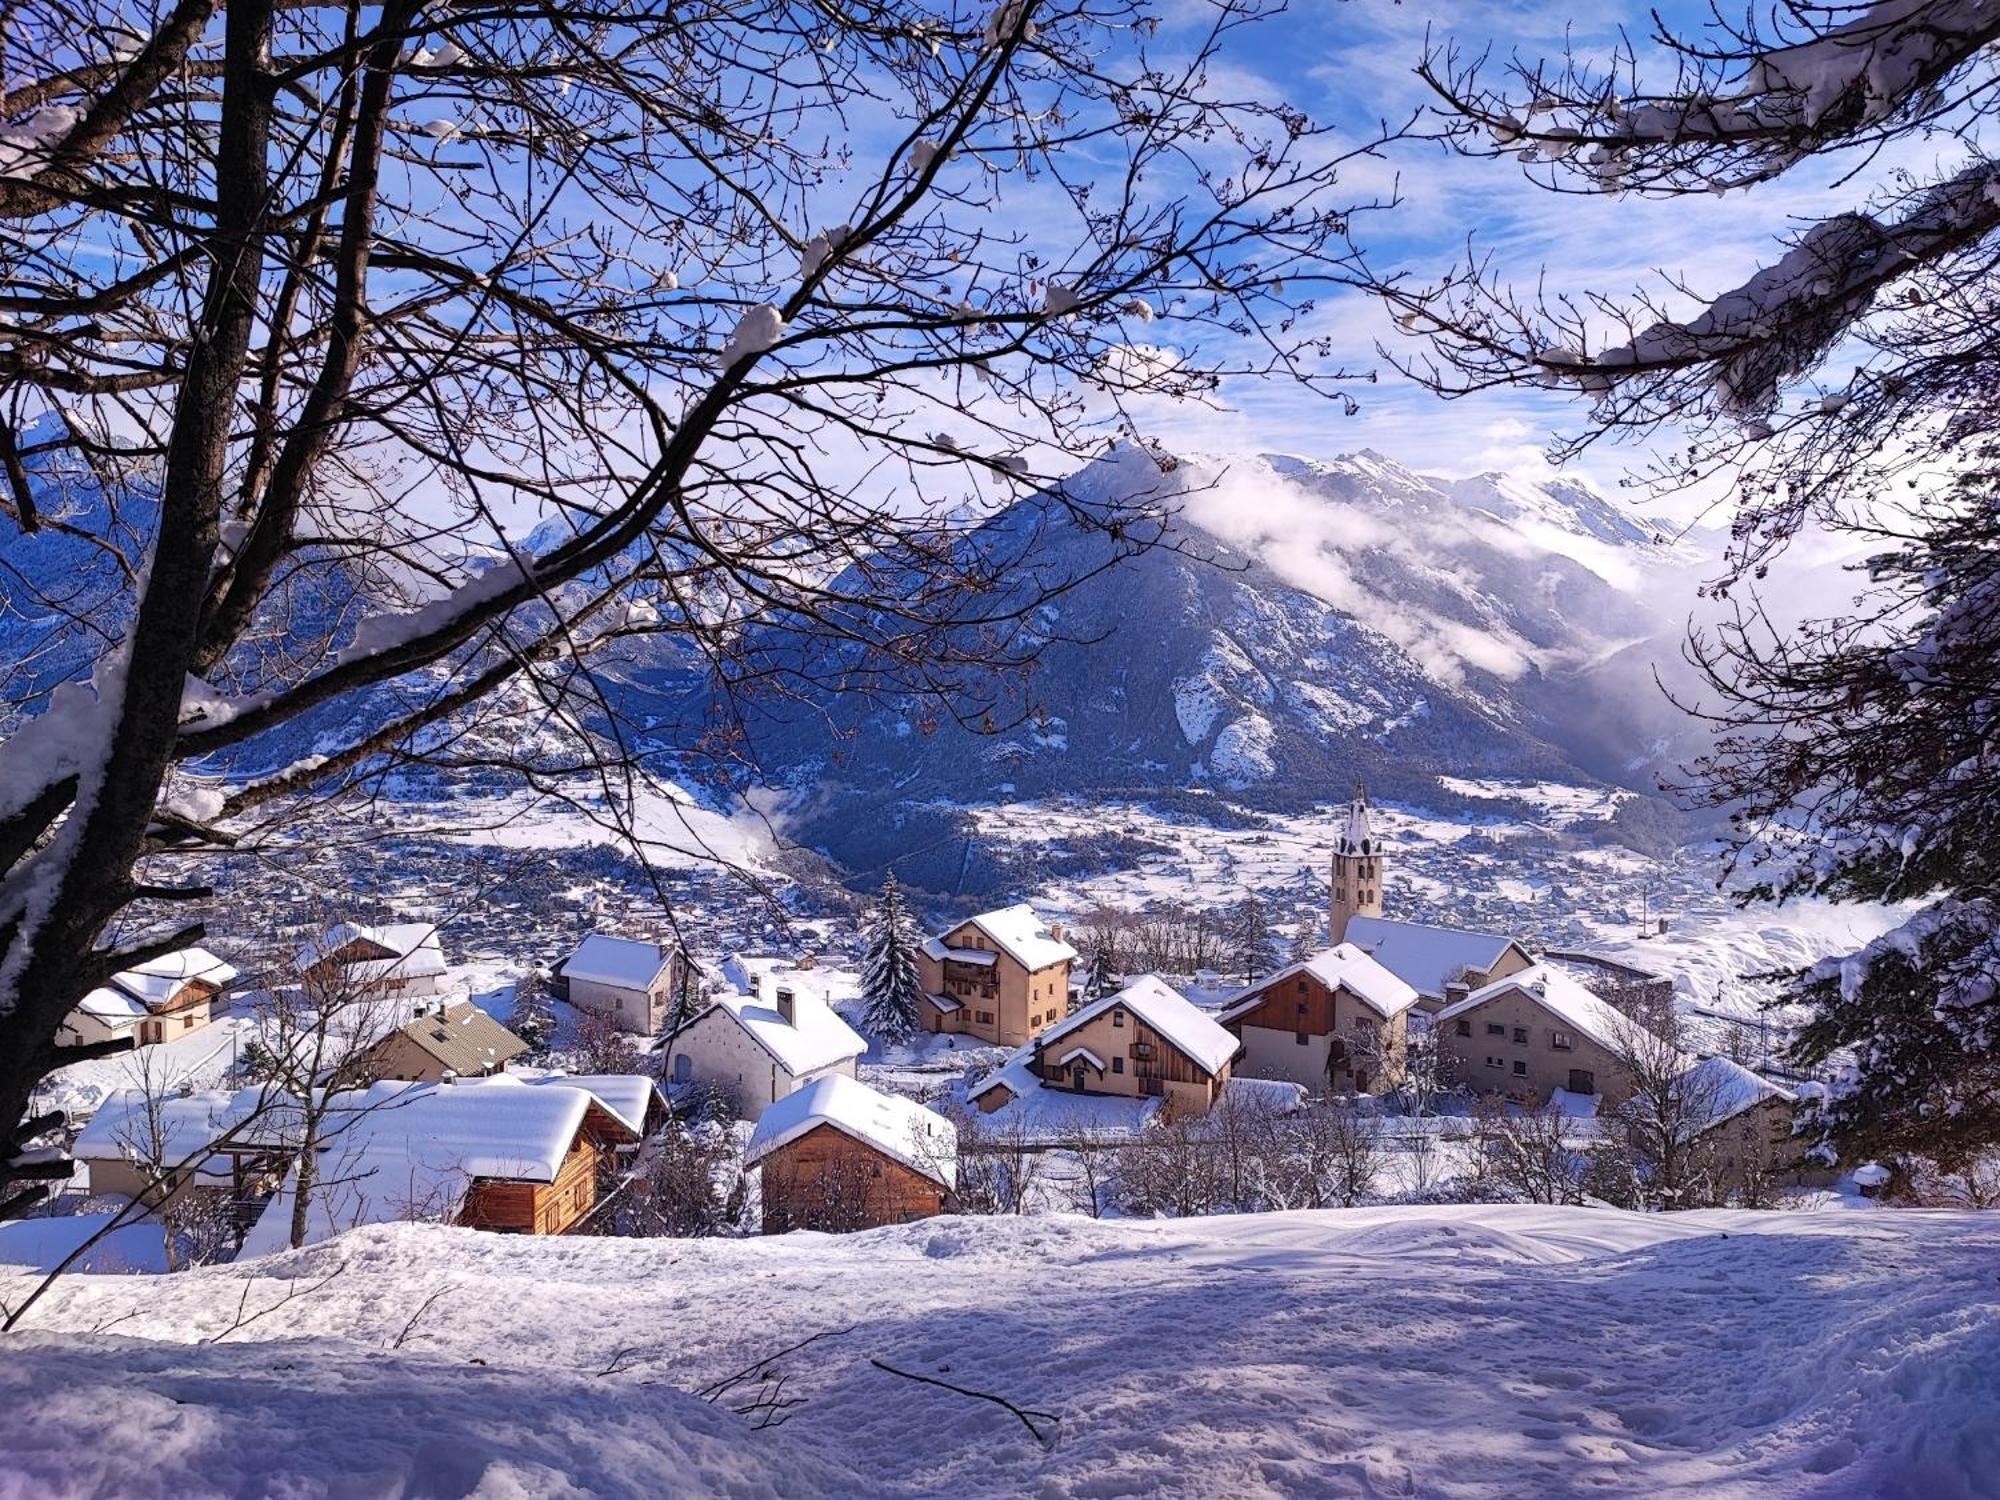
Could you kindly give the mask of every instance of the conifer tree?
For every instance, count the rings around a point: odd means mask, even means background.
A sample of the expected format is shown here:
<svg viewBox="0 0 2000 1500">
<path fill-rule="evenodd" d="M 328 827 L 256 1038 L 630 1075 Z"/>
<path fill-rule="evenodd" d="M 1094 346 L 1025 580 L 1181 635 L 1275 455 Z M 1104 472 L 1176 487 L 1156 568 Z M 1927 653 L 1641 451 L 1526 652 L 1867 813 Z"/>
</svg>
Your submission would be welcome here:
<svg viewBox="0 0 2000 1500">
<path fill-rule="evenodd" d="M 1108 931 L 1101 934 L 1093 952 L 1086 983 L 1087 998 L 1095 1000 L 1113 993 L 1118 989 L 1118 977 L 1114 969 L 1115 958 L 1111 937 Z"/>
<path fill-rule="evenodd" d="M 1276 944 L 1261 902 L 1252 895 L 1239 901 L 1231 914 L 1229 932 L 1230 961 L 1235 969 L 1243 974 L 1247 983 L 1277 967 Z"/>
<path fill-rule="evenodd" d="M 886 877 L 869 930 L 863 974 L 864 1026 L 886 1043 L 903 1042 L 918 1029 L 922 990 L 915 960 L 915 938 L 910 919 L 893 872 Z"/>
</svg>

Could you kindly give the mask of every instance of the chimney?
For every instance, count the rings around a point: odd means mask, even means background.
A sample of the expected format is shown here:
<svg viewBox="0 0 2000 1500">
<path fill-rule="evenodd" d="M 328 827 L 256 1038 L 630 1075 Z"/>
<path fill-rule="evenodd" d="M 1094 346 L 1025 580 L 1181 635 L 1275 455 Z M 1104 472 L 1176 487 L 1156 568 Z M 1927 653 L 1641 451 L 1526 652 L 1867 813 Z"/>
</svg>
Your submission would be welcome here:
<svg viewBox="0 0 2000 1500">
<path fill-rule="evenodd" d="M 458 1080 L 458 1075 L 455 1070 L 447 1069 L 441 1073 L 439 1080 L 441 1085 L 454 1085 Z"/>
<path fill-rule="evenodd" d="M 789 1026 L 796 1026 L 796 1009 L 794 992 L 790 986 L 780 986 L 775 989 L 775 1002 L 777 1011 L 783 1023 Z"/>
<path fill-rule="evenodd" d="M 1064 941 L 1064 925 L 1060 922 L 1052 922 L 1049 926 L 1050 937 L 1055 941 Z"/>
<path fill-rule="evenodd" d="M 1468 997 L 1470 992 L 1470 985 L 1464 980 L 1446 981 L 1443 992 L 1445 1005 L 1454 1004 Z"/>
</svg>

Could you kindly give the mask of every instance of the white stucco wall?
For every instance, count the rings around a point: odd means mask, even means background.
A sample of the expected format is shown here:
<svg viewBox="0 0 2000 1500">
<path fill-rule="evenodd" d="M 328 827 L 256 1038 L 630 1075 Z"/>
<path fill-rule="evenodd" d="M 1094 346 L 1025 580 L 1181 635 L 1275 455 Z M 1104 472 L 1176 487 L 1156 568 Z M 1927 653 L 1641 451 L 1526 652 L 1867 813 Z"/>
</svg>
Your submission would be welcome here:
<svg viewBox="0 0 2000 1500">
<path fill-rule="evenodd" d="M 1237 1058 L 1235 1072 L 1245 1078 L 1272 1079 L 1298 1083 L 1315 1092 L 1325 1092 L 1328 1082 L 1327 1066 L 1330 1040 L 1327 1036 L 1309 1035 L 1304 1045 L 1298 1043 L 1294 1032 L 1244 1025 L 1241 1032 L 1245 1051 Z"/>
<path fill-rule="evenodd" d="M 625 1030 L 640 1034 L 651 1034 L 665 1018 L 665 990 L 651 991 L 606 984 L 600 981 L 571 978 L 569 982 L 570 1001 L 579 1008 L 611 1017 Z"/>
</svg>

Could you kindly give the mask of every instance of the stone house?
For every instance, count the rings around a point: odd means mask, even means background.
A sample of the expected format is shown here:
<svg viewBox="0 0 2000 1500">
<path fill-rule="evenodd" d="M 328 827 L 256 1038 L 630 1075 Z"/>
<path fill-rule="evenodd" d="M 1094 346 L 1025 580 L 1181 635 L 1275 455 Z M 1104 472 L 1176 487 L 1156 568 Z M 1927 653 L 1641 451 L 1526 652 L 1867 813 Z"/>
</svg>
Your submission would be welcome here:
<svg viewBox="0 0 2000 1500">
<path fill-rule="evenodd" d="M 679 946 L 593 933 L 555 971 L 571 1003 L 580 1009 L 610 1018 L 623 1030 L 651 1036 L 664 1025 L 678 987 L 693 984 L 692 961 Z"/>
<path fill-rule="evenodd" d="M 867 1044 L 824 1000 L 766 975 L 759 980 L 760 995 L 728 993 L 708 998 L 702 1010 L 660 1043 L 669 1082 L 674 1085 L 708 1084 L 728 1096 L 744 1119 L 758 1119 L 768 1106 L 821 1078 L 838 1075 L 853 1079 Z"/>
</svg>

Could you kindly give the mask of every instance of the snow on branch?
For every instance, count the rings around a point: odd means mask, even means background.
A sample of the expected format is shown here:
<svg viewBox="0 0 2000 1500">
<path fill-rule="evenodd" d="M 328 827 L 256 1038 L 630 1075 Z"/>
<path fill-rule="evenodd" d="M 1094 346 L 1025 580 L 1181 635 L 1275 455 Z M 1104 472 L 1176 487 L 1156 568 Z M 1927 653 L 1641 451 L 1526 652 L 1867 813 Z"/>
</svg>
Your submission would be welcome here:
<svg viewBox="0 0 2000 1500">
<path fill-rule="evenodd" d="M 2000 10 L 1983 0 L 1885 0 L 1871 6 L 1803 5 L 1785 8 L 1799 35 L 1767 39 L 1752 23 L 1711 23 L 1721 37 L 1695 39 L 1660 28 L 1653 40 L 1681 65 L 1673 86 L 1656 94 L 1639 86 L 1636 54 L 1628 47 L 1605 66 L 1567 57 L 1560 66 L 1514 64 L 1505 90 L 1483 85 L 1478 62 L 1465 63 L 1451 45 L 1430 50 L 1418 71 L 1451 108 L 1463 145 L 1483 141 L 1486 154 L 1509 153 L 1577 191 L 1717 192 L 1769 178 L 1818 151 L 1942 117 L 1984 91 L 1974 67 L 2000 34 Z"/>
</svg>

